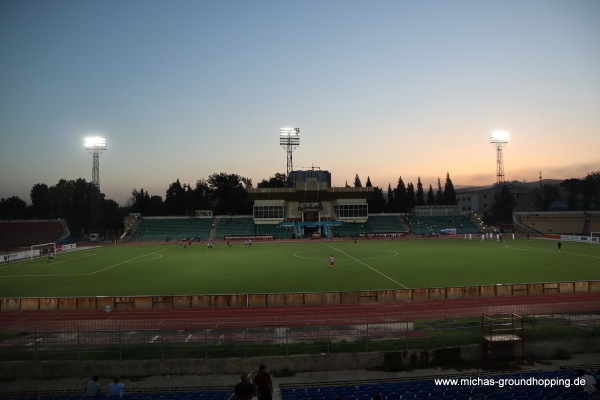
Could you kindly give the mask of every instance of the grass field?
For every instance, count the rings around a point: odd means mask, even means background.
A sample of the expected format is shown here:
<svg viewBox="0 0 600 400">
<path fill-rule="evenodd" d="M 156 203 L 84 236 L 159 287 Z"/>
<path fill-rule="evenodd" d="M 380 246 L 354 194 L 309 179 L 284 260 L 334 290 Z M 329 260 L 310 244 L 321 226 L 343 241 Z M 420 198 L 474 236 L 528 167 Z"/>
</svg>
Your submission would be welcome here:
<svg viewBox="0 0 600 400">
<path fill-rule="evenodd" d="M 0 297 L 122 296 L 139 295 L 306 292 L 458 286 L 507 283 L 547 282 L 579 280 L 600 280 L 600 246 L 581 243 L 563 242 L 562 251 L 558 253 L 555 241 L 516 239 L 503 242 L 455 239 L 430 239 L 426 240 L 363 240 L 355 244 L 349 241 L 324 241 L 283 243 L 259 242 L 246 249 L 242 243 L 235 243 L 231 248 L 217 243 L 211 252 L 203 243 L 184 248 L 177 244 L 114 245 L 60 254 L 53 262 L 45 259 L 0 265 Z M 335 256 L 335 270 L 328 269 L 328 257 Z"/>
</svg>

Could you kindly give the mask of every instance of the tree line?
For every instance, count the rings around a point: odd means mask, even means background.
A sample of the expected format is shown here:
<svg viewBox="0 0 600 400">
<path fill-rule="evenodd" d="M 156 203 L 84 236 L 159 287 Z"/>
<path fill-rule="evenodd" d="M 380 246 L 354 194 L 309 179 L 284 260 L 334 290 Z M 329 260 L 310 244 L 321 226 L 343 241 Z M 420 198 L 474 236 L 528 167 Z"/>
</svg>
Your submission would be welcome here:
<svg viewBox="0 0 600 400">
<path fill-rule="evenodd" d="M 150 193 L 142 188 L 134 188 L 125 206 L 120 208 L 118 203 L 105 197 L 94 184 L 81 178 L 70 180 L 61 179 L 53 187 L 43 183 L 34 184 L 30 192 L 30 205 L 17 196 L 0 199 L 0 220 L 28 219 L 51 219 L 64 218 L 72 229 L 86 231 L 94 228 L 91 216 L 91 207 L 93 196 L 100 196 L 101 228 L 109 229 L 122 227 L 123 217 L 130 213 L 140 213 L 147 216 L 170 216 L 193 215 L 196 210 L 212 210 L 215 215 L 243 215 L 252 213 L 252 204 L 248 201 L 247 190 L 253 187 L 252 180 L 237 174 L 215 173 L 206 178 L 198 180 L 193 187 L 187 183 L 181 183 L 179 179 L 169 184 L 164 197 Z M 395 187 L 388 184 L 387 191 L 371 184 L 368 176 L 364 187 L 374 187 L 373 197 L 368 200 L 370 213 L 387 213 L 410 212 L 417 205 L 457 205 L 456 193 L 449 172 L 443 185 L 438 177 L 436 189 L 430 185 L 426 191 L 419 177 L 415 186 L 411 181 L 406 184 L 400 176 Z M 584 179 L 568 179 L 557 185 L 544 184 L 532 191 L 533 200 L 541 212 L 555 209 L 556 202 L 562 197 L 566 198 L 568 210 L 590 210 L 600 208 L 600 171 L 587 174 Z M 515 202 L 508 187 L 503 187 L 496 196 L 492 211 L 496 220 L 509 222 Z M 287 176 L 283 173 L 277 173 L 257 184 L 257 188 L 282 188 L 287 186 Z M 353 187 L 363 187 L 360 177 L 356 174 Z"/>
</svg>

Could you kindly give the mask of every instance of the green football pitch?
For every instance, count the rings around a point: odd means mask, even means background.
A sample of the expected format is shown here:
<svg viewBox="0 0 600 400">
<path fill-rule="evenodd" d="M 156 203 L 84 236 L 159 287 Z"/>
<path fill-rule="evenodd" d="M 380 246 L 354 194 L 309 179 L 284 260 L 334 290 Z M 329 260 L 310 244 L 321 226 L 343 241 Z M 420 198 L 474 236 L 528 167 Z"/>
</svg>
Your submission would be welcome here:
<svg viewBox="0 0 600 400">
<path fill-rule="evenodd" d="M 42 259 L 0 265 L 0 297 L 122 296 L 141 295 L 174 295 L 340 291 L 460 286 L 513 283 L 548 282 L 582 280 L 600 280 L 600 246 L 582 243 L 563 242 L 562 251 L 558 253 L 556 240 L 524 239 L 482 242 L 478 238 L 473 240 L 452 239 L 398 240 L 361 240 L 356 245 L 353 241 L 267 242 L 254 242 L 250 248 L 235 242 L 231 248 L 218 242 L 211 251 L 205 244 L 198 243 L 184 248 L 178 244 L 111 245 L 59 254 L 53 261 Z M 329 256 L 335 257 L 335 269 L 329 269 Z"/>
</svg>

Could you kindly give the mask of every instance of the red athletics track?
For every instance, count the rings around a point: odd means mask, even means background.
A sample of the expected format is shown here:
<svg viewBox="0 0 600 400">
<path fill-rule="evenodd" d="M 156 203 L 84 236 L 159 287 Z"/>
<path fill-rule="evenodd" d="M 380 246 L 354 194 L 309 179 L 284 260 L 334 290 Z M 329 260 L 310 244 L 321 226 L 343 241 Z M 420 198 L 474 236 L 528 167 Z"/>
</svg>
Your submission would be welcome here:
<svg viewBox="0 0 600 400">
<path fill-rule="evenodd" d="M 528 315 L 575 313 L 600 313 L 600 293 L 573 293 L 565 294 L 438 300 L 408 301 L 385 304 L 359 304 L 233 308 L 205 308 L 132 310 L 114 311 L 108 314 L 101 310 L 90 310 L 14 311 L 0 312 L 0 326 L 6 328 L 12 325 L 30 324 L 55 325 L 78 325 L 93 321 L 97 328 L 127 325 L 153 324 L 161 324 L 163 329 L 185 329 L 192 323 L 196 326 L 242 327 L 247 326 L 282 326 L 334 324 L 338 325 L 360 323 L 368 319 L 368 323 L 446 318 L 457 318 L 490 314 L 514 313 Z"/>
</svg>

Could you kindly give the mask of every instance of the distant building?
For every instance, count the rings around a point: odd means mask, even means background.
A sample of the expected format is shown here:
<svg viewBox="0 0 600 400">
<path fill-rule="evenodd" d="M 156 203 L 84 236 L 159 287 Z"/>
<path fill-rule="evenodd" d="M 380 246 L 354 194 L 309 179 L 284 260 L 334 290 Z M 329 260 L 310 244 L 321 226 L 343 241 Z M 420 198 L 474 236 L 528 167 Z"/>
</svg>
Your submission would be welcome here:
<svg viewBox="0 0 600 400">
<path fill-rule="evenodd" d="M 306 170 L 304 171 L 292 171 L 289 177 L 290 187 L 296 187 L 296 183 L 304 183 L 310 180 L 315 180 L 318 182 L 322 182 L 327 184 L 327 187 L 331 187 L 331 174 L 329 171 L 315 170 Z"/>
<path fill-rule="evenodd" d="M 456 190 L 456 194 L 457 202 L 463 213 L 473 212 L 485 217 L 490 214 L 494 201 L 495 195 L 500 192 L 503 185 L 495 185 L 491 186 L 474 188 L 464 188 Z M 522 182 L 514 181 L 503 184 L 508 187 L 515 201 L 515 207 L 513 211 L 517 212 L 538 211 L 538 207 L 533 200 L 532 194 L 534 189 L 529 184 Z"/>
</svg>

